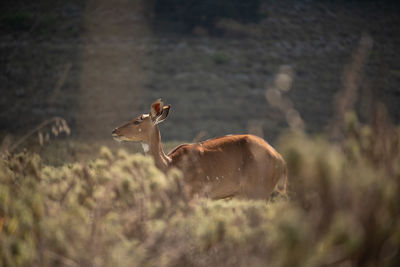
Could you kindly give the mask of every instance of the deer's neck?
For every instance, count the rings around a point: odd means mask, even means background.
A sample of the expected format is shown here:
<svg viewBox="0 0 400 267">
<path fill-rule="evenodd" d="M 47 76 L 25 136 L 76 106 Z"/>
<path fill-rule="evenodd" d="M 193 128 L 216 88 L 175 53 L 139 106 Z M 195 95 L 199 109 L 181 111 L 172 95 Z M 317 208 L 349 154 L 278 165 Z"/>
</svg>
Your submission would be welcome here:
<svg viewBox="0 0 400 267">
<path fill-rule="evenodd" d="M 153 158 L 155 162 L 155 164 L 160 170 L 165 171 L 167 170 L 170 164 L 171 160 L 165 153 L 163 149 L 161 141 L 161 136 L 158 127 L 156 126 L 154 131 L 151 137 L 151 139 L 148 145 L 149 145 L 149 152 L 148 152 Z"/>
</svg>

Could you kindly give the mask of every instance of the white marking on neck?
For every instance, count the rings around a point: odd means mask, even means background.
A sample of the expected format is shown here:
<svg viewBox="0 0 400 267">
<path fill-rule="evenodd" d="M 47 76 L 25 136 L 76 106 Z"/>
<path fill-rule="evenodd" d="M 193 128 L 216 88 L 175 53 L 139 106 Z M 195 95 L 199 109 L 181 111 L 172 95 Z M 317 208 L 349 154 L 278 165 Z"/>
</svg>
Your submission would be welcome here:
<svg viewBox="0 0 400 267">
<path fill-rule="evenodd" d="M 141 144 L 144 151 L 146 154 L 148 152 L 150 148 L 148 144 L 142 142 Z"/>
</svg>

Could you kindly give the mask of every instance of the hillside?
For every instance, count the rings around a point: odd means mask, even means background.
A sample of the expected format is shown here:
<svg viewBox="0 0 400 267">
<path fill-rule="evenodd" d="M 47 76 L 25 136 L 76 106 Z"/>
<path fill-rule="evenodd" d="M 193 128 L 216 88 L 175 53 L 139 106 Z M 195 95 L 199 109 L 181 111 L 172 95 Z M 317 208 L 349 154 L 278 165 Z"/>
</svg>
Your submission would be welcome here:
<svg viewBox="0 0 400 267">
<path fill-rule="evenodd" d="M 3 4 L 0 41 L 1 69 L 0 76 L 1 96 L 0 135 L 11 134 L 20 135 L 45 119 L 56 115 L 65 118 L 72 129 L 72 136 L 85 140 L 107 140 L 114 127 L 140 113 L 148 112 L 149 104 L 156 98 L 162 97 L 166 103 L 172 104 L 171 117 L 160 127 L 165 140 L 191 140 L 204 130 L 209 137 L 231 133 L 243 133 L 255 128 L 269 140 L 274 140 L 288 125 L 284 113 L 267 102 L 265 94 L 281 69 L 289 69 L 292 79 L 290 90 L 284 93 L 293 103 L 305 122 L 308 132 L 322 132 L 333 117 L 334 94 L 343 86 L 343 78 L 363 35 L 371 38 L 372 46 L 357 87 L 360 96 L 357 106 L 362 121 L 368 120 L 370 98 L 378 95 L 388 105 L 390 116 L 399 123 L 400 81 L 397 49 L 400 45 L 398 6 L 390 2 L 360 1 L 347 2 L 321 1 L 262 1 L 261 18 L 259 24 L 242 24 L 231 21 L 223 23 L 219 36 L 211 35 L 202 29 L 188 33 L 179 32 L 179 26 L 152 17 L 150 9 L 139 1 L 120 0 L 111 4 L 106 1 L 71 1 L 67 3 L 60 1 L 13 2 Z"/>
</svg>

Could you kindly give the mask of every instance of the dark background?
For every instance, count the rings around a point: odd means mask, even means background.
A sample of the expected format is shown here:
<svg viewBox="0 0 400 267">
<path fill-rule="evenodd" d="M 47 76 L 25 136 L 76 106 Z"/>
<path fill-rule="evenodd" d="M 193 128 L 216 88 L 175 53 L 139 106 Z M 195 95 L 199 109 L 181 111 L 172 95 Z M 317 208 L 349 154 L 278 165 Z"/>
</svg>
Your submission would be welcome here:
<svg viewBox="0 0 400 267">
<path fill-rule="evenodd" d="M 152 101 L 160 97 L 172 107 L 169 117 L 161 127 L 164 140 L 190 141 L 196 138 L 208 138 L 224 134 L 253 132 L 272 142 L 289 126 L 285 112 L 266 100 L 266 90 L 274 86 L 278 74 L 284 72 L 291 78 L 290 87 L 281 92 L 283 97 L 290 100 L 304 121 L 306 131 L 313 133 L 324 132 L 334 116 L 334 96 L 344 85 L 346 71 L 363 36 L 373 41 L 356 87 L 359 96 L 355 105 L 361 121 L 368 121 L 370 98 L 379 97 L 386 104 L 391 118 L 398 124 L 400 120 L 400 62 L 399 58 L 400 38 L 400 26 L 399 5 L 394 1 L 226 1 L 189 1 L 177 0 L 151 1 L 119 0 L 55 1 L 40 0 L 36 1 L 2 1 L 0 5 L 0 139 L 10 136 L 14 141 L 43 121 L 54 116 L 64 117 L 71 129 L 71 140 L 111 140 L 110 134 L 112 129 L 140 113 L 147 113 Z"/>
</svg>

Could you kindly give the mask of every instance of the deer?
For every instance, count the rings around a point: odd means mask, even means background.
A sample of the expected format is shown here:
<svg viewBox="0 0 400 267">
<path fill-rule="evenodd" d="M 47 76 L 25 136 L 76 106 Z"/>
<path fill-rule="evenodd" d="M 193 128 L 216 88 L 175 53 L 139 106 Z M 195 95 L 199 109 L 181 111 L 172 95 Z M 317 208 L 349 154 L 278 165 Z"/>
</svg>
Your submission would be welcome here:
<svg viewBox="0 0 400 267">
<path fill-rule="evenodd" d="M 171 105 L 164 106 L 162 100 L 158 99 L 151 104 L 150 114 L 142 114 L 130 121 L 112 130 L 112 137 L 117 141 L 126 141 L 141 142 L 146 153 L 151 155 L 157 168 L 166 173 L 172 168 L 178 168 L 183 174 L 184 182 L 188 184 L 193 194 L 204 194 L 212 199 L 221 199 L 235 197 L 253 199 L 263 199 L 267 201 L 275 188 L 282 193 L 286 192 L 287 174 L 286 162 L 278 152 L 262 138 L 249 134 L 228 135 L 190 144 L 182 144 L 171 150 L 168 154 L 164 152 L 158 125 L 167 118 Z"/>
</svg>

